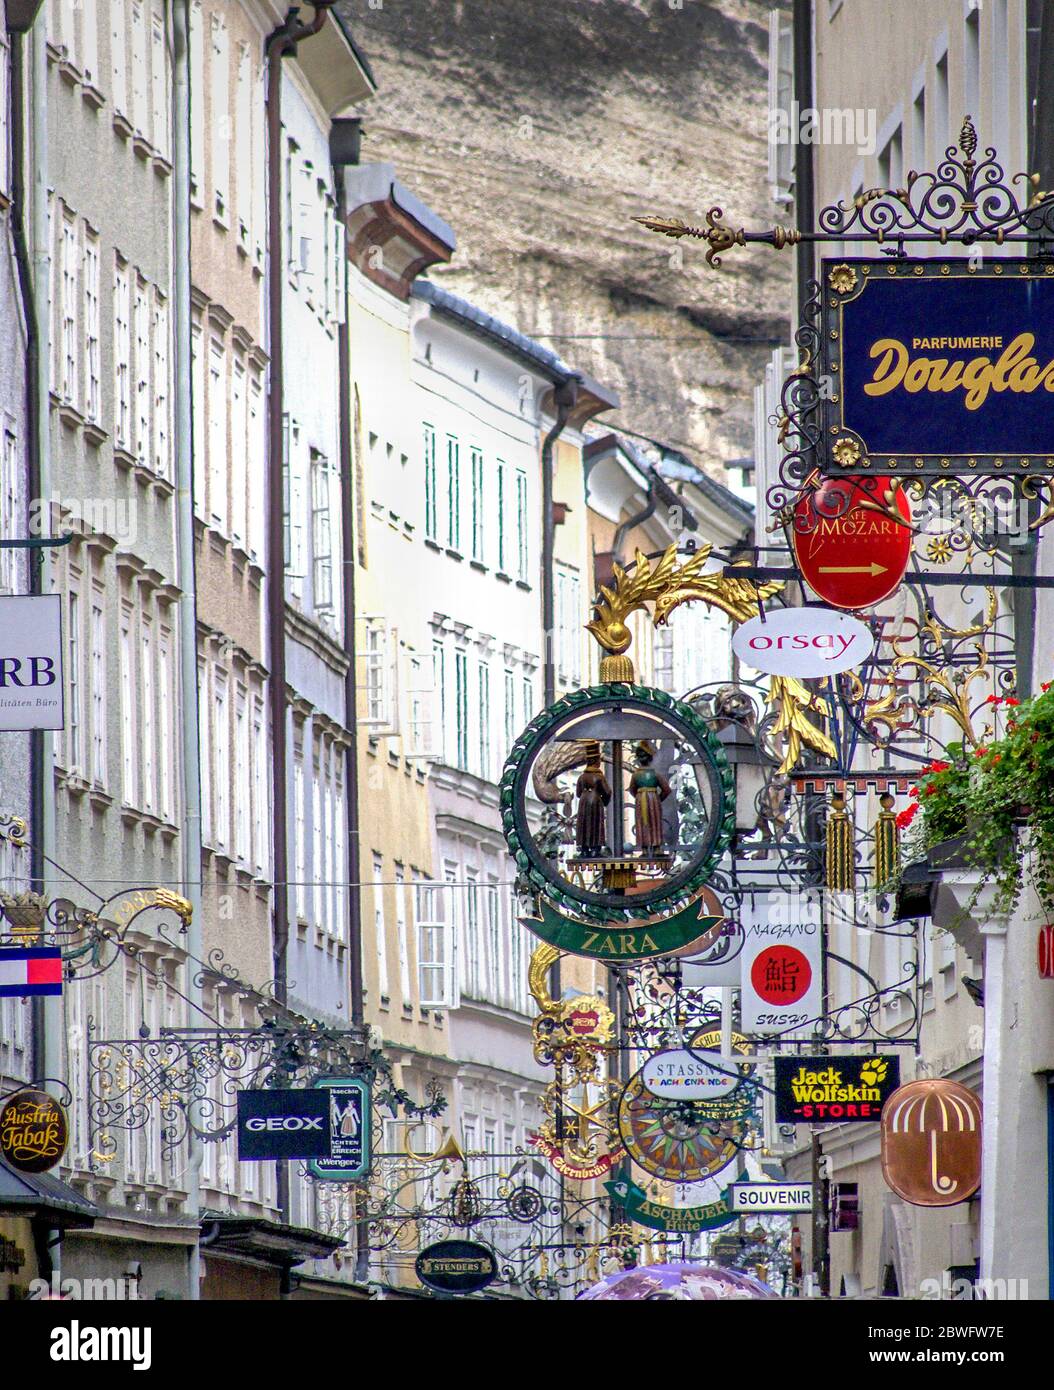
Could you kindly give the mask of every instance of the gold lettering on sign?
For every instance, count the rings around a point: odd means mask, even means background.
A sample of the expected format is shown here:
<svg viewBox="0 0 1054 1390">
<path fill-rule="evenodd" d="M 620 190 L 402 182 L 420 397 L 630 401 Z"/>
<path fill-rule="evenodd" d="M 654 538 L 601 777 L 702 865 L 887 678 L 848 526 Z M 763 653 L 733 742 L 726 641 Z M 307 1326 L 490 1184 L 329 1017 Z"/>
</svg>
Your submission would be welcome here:
<svg viewBox="0 0 1054 1390">
<path fill-rule="evenodd" d="M 1042 367 L 1032 354 L 1036 337 L 1028 332 L 1015 336 L 994 361 L 988 356 L 977 356 L 965 361 L 950 361 L 945 357 L 912 356 L 903 342 L 893 338 L 881 338 L 871 346 L 869 357 L 877 361 L 872 378 L 862 389 L 870 396 L 883 396 L 900 387 L 909 393 L 948 393 L 961 390 L 965 393 L 964 404 L 969 411 L 976 411 L 985 403 L 991 392 L 1033 393 L 1041 387 L 1054 393 L 1054 359 Z"/>
</svg>

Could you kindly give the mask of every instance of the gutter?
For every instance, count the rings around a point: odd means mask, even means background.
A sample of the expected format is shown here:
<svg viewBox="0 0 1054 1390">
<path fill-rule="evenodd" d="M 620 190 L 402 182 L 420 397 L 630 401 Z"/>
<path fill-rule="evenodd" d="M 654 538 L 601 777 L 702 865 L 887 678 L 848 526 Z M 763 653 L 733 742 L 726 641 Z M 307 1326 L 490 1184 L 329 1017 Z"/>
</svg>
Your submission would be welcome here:
<svg viewBox="0 0 1054 1390">
<path fill-rule="evenodd" d="M 335 0 L 316 0 L 312 24 L 299 23 L 296 5 L 266 39 L 267 88 L 266 93 L 268 232 L 268 350 L 269 354 L 268 449 L 265 495 L 267 522 L 267 620 L 272 758 L 273 926 L 274 994 L 280 1005 L 286 1005 L 288 988 L 289 889 L 288 884 L 288 747 L 286 681 L 284 517 L 283 512 L 284 433 L 284 347 L 283 298 L 285 267 L 282 252 L 282 114 L 281 109 L 282 59 L 296 53 L 299 43 L 320 31 Z M 284 1219 L 289 1215 L 289 1165 L 279 1161 L 276 1165 L 277 1203 Z"/>
<path fill-rule="evenodd" d="M 269 644 L 269 696 L 272 742 L 272 812 L 274 900 L 274 955 L 276 998 L 285 1005 L 287 993 L 288 898 L 286 672 L 285 649 L 285 575 L 283 507 L 284 431 L 283 295 L 285 270 L 282 253 L 282 177 L 281 60 L 295 55 L 300 41 L 319 33 L 335 0 L 318 0 L 311 25 L 298 22 L 299 7 L 291 7 L 284 21 L 266 39 L 267 85 L 266 112 L 268 147 L 268 299 L 269 349 L 268 454 L 266 495 L 268 570 L 267 625 Z"/>
<path fill-rule="evenodd" d="M 173 418 L 176 523 L 175 532 L 179 627 L 179 660 L 182 713 L 181 724 L 182 800 L 181 857 L 183 892 L 192 908 L 187 930 L 187 949 L 192 958 L 203 959 L 201 793 L 195 552 L 193 425 L 192 411 L 191 328 L 190 137 L 189 0 L 178 0 L 172 7 L 173 92 L 172 102 L 173 140 L 172 326 L 174 375 Z M 196 1224 L 200 1207 L 200 1175 L 203 1159 L 203 1143 L 190 1131 L 187 1169 L 188 1213 Z M 188 1248 L 187 1298 L 200 1299 L 200 1255 L 197 1241 Z M 202 981 L 196 969 L 189 969 L 185 986 L 191 1007 L 201 1008 L 203 998 Z"/>
<path fill-rule="evenodd" d="M 555 521 L 553 513 L 553 452 L 556 441 L 565 427 L 578 398 L 579 378 L 572 374 L 554 383 L 554 400 L 556 407 L 555 422 L 544 438 L 541 453 L 542 479 L 542 534 L 543 540 L 541 566 L 542 608 L 544 652 L 544 699 L 546 708 L 555 702 L 555 665 L 553 656 L 554 636 L 554 581 Z"/>
</svg>

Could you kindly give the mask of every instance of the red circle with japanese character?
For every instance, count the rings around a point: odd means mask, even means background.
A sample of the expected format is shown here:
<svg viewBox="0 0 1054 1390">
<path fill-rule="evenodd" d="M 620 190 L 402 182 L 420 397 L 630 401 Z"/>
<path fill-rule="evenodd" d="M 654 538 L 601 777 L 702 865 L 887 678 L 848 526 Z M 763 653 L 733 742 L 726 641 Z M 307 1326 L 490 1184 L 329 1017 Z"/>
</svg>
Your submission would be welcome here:
<svg viewBox="0 0 1054 1390">
<path fill-rule="evenodd" d="M 758 954 L 751 967 L 751 982 L 756 995 L 767 1003 L 773 1005 L 787 1005 L 795 1003 L 805 996 L 810 986 L 812 978 L 812 968 L 806 956 L 799 950 L 791 946 L 778 945 L 769 947 Z"/>
</svg>

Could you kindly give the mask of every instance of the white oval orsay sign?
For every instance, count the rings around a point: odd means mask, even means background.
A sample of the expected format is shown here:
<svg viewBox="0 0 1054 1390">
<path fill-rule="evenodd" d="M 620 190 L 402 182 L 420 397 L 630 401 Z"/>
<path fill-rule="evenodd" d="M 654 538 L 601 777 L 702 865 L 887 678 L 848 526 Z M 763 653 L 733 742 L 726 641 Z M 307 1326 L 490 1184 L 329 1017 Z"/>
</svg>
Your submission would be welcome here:
<svg viewBox="0 0 1054 1390">
<path fill-rule="evenodd" d="M 851 616 L 825 608 L 779 608 L 761 617 L 752 618 L 740 625 L 733 635 L 732 648 L 743 663 L 766 673 L 803 677 L 833 675 L 859 666 L 873 652 L 874 640 L 869 627 Z"/>
<path fill-rule="evenodd" d="M 731 1068 L 713 1066 L 684 1049 L 672 1049 L 655 1054 L 646 1061 L 641 1071 L 641 1078 L 644 1088 L 651 1094 L 659 1097 L 689 1100 L 711 1100 L 730 1094 L 742 1080 L 739 1074 L 728 1075 Z"/>
</svg>

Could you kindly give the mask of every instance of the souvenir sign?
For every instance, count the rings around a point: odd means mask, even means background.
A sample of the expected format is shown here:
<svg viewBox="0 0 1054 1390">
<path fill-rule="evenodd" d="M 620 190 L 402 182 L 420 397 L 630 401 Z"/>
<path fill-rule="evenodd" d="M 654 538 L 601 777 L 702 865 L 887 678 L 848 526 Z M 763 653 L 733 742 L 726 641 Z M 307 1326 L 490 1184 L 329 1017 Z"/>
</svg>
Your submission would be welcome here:
<svg viewBox="0 0 1054 1390">
<path fill-rule="evenodd" d="M 827 480 L 815 490 L 807 491 L 796 503 L 793 516 L 792 542 L 797 562 L 807 583 L 820 598 L 839 609 L 860 609 L 875 605 L 893 593 L 901 582 L 910 557 L 912 539 L 910 503 L 901 484 L 885 478 L 849 476 Z"/>
<path fill-rule="evenodd" d="M 812 1211 L 813 1207 L 813 1188 L 812 1183 L 742 1182 L 731 1185 L 729 1189 L 732 1211 L 737 1214 L 775 1214 Z"/>
<path fill-rule="evenodd" d="M 308 1170 L 317 1178 L 335 1181 L 354 1181 L 364 1176 L 370 1168 L 370 1092 L 368 1084 L 363 1078 L 325 1078 L 315 1084 L 324 1089 L 329 1097 L 330 1148 L 328 1157 L 310 1160 Z"/>
<path fill-rule="evenodd" d="M 238 1157 L 240 1161 L 268 1159 L 319 1159 L 330 1155 L 330 1124 L 331 1100 L 325 1089 L 277 1089 L 238 1091 L 237 1098 Z"/>
<path fill-rule="evenodd" d="M 0 1111 L 0 1156 L 13 1168 L 32 1173 L 44 1172 L 57 1164 L 65 1152 L 68 1140 L 68 1124 L 65 1110 L 51 1095 L 39 1089 L 27 1088 L 12 1095 Z"/>
<path fill-rule="evenodd" d="M 951 1079 L 929 1079 L 910 1082 L 892 1094 L 882 1114 L 881 1147 L 882 1172 L 888 1186 L 909 1204 L 932 1207 L 949 1206 L 968 1200 L 980 1187 L 982 1172 L 982 1114 L 980 1098 L 973 1092 Z"/>
<path fill-rule="evenodd" d="M 636 1164 L 649 1174 L 677 1182 L 697 1182 L 711 1176 L 733 1161 L 745 1141 L 746 1125 L 737 1120 L 716 1120 L 708 1105 L 686 1101 L 658 1099 L 646 1092 L 639 1071 L 626 1085 L 618 1110 L 619 1129 L 627 1152 Z"/>
<path fill-rule="evenodd" d="M 1047 260 L 935 257 L 914 261 L 825 259 L 822 263 L 822 318 L 820 372 L 835 384 L 821 406 L 823 429 L 817 464 L 828 474 L 867 468 L 910 476 L 1035 473 L 1054 468 L 1049 419 L 1051 392 L 1054 387 L 1054 266 Z"/>
<path fill-rule="evenodd" d="M 434 1291 L 449 1294 L 468 1294 L 478 1292 L 492 1283 L 498 1274 L 497 1262 L 493 1253 L 489 1248 L 477 1242 L 464 1240 L 448 1240 L 434 1243 L 419 1252 L 415 1262 L 415 1271 L 420 1282 Z"/>
<path fill-rule="evenodd" d="M 60 947 L 42 947 L 9 948 L 0 948 L 0 997 L 26 997 L 40 995 L 60 995 L 62 991 L 62 963 Z"/>
<path fill-rule="evenodd" d="M 61 597 L 57 595 L 0 596 L 0 730 L 60 730 L 64 727 L 61 622 Z"/>
<path fill-rule="evenodd" d="M 751 618 L 736 629 L 732 639 L 733 650 L 744 665 L 763 672 L 805 678 L 830 676 L 860 666 L 873 651 L 874 640 L 869 627 L 846 614 L 816 607 L 774 609 L 763 617 Z"/>
<path fill-rule="evenodd" d="M 691 707 L 662 692 L 628 684 L 609 684 L 571 693 L 538 716 L 514 744 L 502 778 L 500 797 L 503 831 L 531 904 L 524 924 L 558 949 L 605 959 L 633 959 L 668 953 L 706 935 L 718 920 L 697 906 L 701 891 L 731 839 L 735 821 L 733 777 L 719 740 Z M 563 817 L 537 817 L 536 802 L 564 808 Z"/>
<path fill-rule="evenodd" d="M 625 1209 L 627 1218 L 636 1224 L 658 1230 L 685 1233 L 692 1233 L 719 1228 L 736 1220 L 736 1214 L 730 1205 L 728 1187 L 714 1202 L 684 1207 L 675 1207 L 664 1202 L 650 1199 L 644 1189 L 628 1178 L 621 1177 L 603 1184 L 614 1201 Z"/>
<path fill-rule="evenodd" d="M 756 897 L 753 907 L 745 903 L 741 914 L 746 941 L 741 958 L 741 1026 L 746 1033 L 779 1033 L 807 1027 L 822 1013 L 821 924 L 819 894 L 804 892 L 792 895 L 774 892 Z"/>
<path fill-rule="evenodd" d="M 860 1122 L 881 1120 L 883 1107 L 899 1086 L 899 1059 L 896 1055 L 840 1056 L 826 1055 L 818 1056 L 785 1055 L 774 1058 L 775 1119 L 778 1124 Z"/>
</svg>

